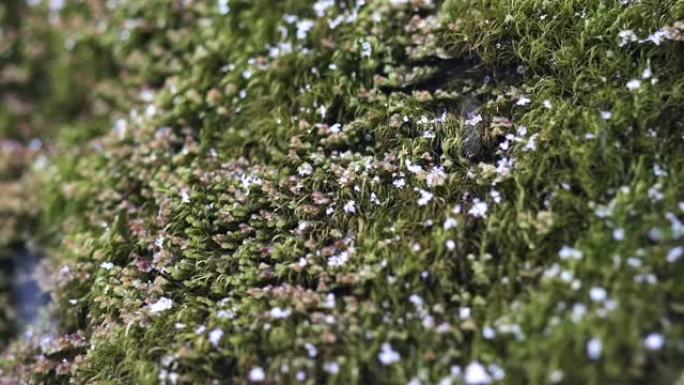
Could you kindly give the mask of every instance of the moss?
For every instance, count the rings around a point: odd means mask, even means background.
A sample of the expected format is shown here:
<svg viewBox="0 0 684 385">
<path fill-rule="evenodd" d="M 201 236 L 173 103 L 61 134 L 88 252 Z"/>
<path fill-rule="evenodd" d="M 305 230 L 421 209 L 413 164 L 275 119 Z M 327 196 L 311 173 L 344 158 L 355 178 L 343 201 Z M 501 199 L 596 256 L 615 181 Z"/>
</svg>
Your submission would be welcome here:
<svg viewBox="0 0 684 385">
<path fill-rule="evenodd" d="M 470 383 L 482 364 L 481 379 L 504 383 L 672 383 L 681 376 L 681 311 L 682 160 L 681 111 L 684 64 L 676 24 L 684 9 L 675 1 L 409 1 L 373 2 L 231 1 L 214 3 L 152 0 L 74 4 L 56 12 L 38 6 L 24 12 L 52 20 L 41 27 L 70 44 L 55 54 L 88 70 L 88 86 L 73 78 L 82 68 L 55 64 L 44 105 L 61 107 L 38 109 L 35 116 L 56 125 L 40 125 L 35 134 L 51 144 L 47 165 L 21 173 L 41 186 L 33 216 L 55 272 L 54 309 L 60 320 L 59 331 L 39 342 L 18 340 L 6 349 L 2 369 L 8 378 L 39 383 L 153 384 L 158 383 Z M 31 57 L 16 59 L 30 68 L 42 62 Z"/>
</svg>

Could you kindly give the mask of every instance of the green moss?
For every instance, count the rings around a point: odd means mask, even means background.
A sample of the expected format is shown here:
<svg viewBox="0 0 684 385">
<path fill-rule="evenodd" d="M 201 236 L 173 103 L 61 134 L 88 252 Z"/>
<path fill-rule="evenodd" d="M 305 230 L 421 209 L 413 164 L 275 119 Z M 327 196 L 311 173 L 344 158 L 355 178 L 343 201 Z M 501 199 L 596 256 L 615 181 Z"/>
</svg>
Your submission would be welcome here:
<svg viewBox="0 0 684 385">
<path fill-rule="evenodd" d="M 45 27 L 73 46 L 59 55 L 84 66 L 100 94 L 72 98 L 74 67 L 57 65 L 47 95 L 91 114 L 64 115 L 48 136 L 54 144 L 48 167 L 27 173 L 41 184 L 39 226 L 56 272 L 54 312 L 60 316 L 59 334 L 78 335 L 51 352 L 31 341 L 17 342 L 7 349 L 3 370 L 13 378 L 44 382 L 119 384 L 258 382 L 261 372 L 273 383 L 464 383 L 479 362 L 496 382 L 512 384 L 570 383 L 672 383 L 681 376 L 681 278 L 682 144 L 680 111 L 684 101 L 684 62 L 674 26 L 684 10 L 677 1 L 487 1 L 339 2 L 321 11 L 324 2 L 281 1 L 175 2 L 123 1 L 105 12 L 105 4 L 71 5 L 59 13 L 65 24 L 78 23 L 82 28 Z M 645 344 L 648 335 L 664 337 L 664 347 Z M 595 358 L 587 351 L 590 346 L 602 348 Z M 104 121 L 116 128 L 102 136 Z M 51 117 L 54 110 L 44 109 L 36 116 Z"/>
</svg>

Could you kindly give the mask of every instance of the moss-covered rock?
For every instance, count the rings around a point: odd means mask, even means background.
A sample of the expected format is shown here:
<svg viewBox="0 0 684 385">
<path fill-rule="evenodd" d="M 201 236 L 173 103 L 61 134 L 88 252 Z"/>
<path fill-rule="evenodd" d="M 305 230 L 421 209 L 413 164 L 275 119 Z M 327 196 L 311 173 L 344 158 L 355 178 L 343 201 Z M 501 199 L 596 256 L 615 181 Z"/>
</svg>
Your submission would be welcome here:
<svg viewBox="0 0 684 385">
<path fill-rule="evenodd" d="M 121 0 L 3 6 L 4 11 L 23 15 L 3 23 L 3 35 L 12 30 L 16 47 L 2 55 L 3 73 L 23 72 L 30 128 L 22 137 L 18 122 L 27 118 L 9 104 L 1 111 L 4 135 L 30 147 L 30 138 L 40 138 L 46 143 L 7 180 L 19 186 L 40 186 L 24 193 L 31 208 L 12 211 L 11 239 L 42 243 L 54 272 L 53 307 L 60 328 L 15 341 L 6 348 L 0 369 L 9 383 L 148 384 L 296 383 L 365 384 L 534 384 L 675 383 L 682 374 L 684 327 L 682 320 L 683 151 L 684 61 L 682 50 L 684 7 L 677 1 L 407 0 L 376 1 L 224 0 L 217 1 Z M 53 61 L 23 53 L 43 44 Z M 12 95 L 13 88 L 0 82 L 1 95 Z"/>
</svg>

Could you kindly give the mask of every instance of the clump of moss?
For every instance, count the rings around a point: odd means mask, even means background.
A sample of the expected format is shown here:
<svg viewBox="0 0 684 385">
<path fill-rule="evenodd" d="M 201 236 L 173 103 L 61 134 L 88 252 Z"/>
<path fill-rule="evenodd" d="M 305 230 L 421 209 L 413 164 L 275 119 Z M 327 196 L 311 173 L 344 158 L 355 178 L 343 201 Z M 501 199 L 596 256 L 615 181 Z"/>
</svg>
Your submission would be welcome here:
<svg viewBox="0 0 684 385">
<path fill-rule="evenodd" d="M 114 98 L 104 116 L 114 129 L 94 139 L 76 134 L 83 125 L 97 127 L 101 119 L 66 117 L 65 126 L 54 130 L 57 144 L 45 168 L 31 173 L 44 186 L 39 228 L 52 235 L 47 243 L 55 270 L 54 311 L 59 315 L 61 335 L 43 336 L 42 342 L 17 342 L 7 349 L 2 369 L 8 378 L 39 383 L 332 383 L 424 384 L 435 383 L 670 383 L 681 377 L 682 245 L 683 228 L 681 107 L 684 100 L 684 67 L 678 23 L 684 10 L 678 2 L 572 1 L 301 1 L 231 0 L 214 3 L 153 0 L 86 3 L 50 11 L 50 17 L 79 21 L 84 28 L 61 32 L 74 51 L 63 55 L 83 58 L 79 47 L 98 47 L 109 73 L 96 83 L 112 83 Z M 83 108 L 98 105 L 94 97 Z"/>
</svg>

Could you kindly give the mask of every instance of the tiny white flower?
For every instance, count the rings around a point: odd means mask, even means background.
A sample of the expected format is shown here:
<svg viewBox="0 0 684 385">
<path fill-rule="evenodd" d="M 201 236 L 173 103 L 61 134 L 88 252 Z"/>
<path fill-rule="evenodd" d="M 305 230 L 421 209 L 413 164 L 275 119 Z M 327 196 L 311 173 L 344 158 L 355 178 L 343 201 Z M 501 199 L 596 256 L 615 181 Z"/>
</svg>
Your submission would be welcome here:
<svg viewBox="0 0 684 385">
<path fill-rule="evenodd" d="M 548 109 L 551 109 L 552 108 L 552 104 L 550 100 L 549 101 L 548 99 L 543 101 L 543 106 Z"/>
<path fill-rule="evenodd" d="M 620 47 L 624 47 L 627 43 L 632 42 L 638 41 L 638 38 L 634 32 L 635 31 L 629 30 L 624 30 L 620 32 L 619 32 L 618 36 L 620 40 L 620 44 L 619 42 Z"/>
<path fill-rule="evenodd" d="M 219 344 L 224 334 L 223 330 L 217 328 L 213 330 L 209 333 L 208 338 L 210 342 L 214 347 L 218 347 Z"/>
<path fill-rule="evenodd" d="M 484 203 L 478 199 L 474 199 L 474 203 L 473 205 L 468 212 L 468 214 L 474 217 L 479 218 L 484 218 L 486 215 L 488 210 L 488 206 L 485 201 Z"/>
<path fill-rule="evenodd" d="M 409 297 L 409 302 L 411 302 L 414 306 L 419 307 L 423 306 L 424 302 L 422 298 L 419 295 L 413 294 Z"/>
<path fill-rule="evenodd" d="M 355 202 L 351 200 L 344 205 L 343 209 L 346 213 L 350 213 L 351 214 L 356 212 L 356 209 Z"/>
<path fill-rule="evenodd" d="M 361 51 L 361 57 L 370 58 L 372 54 L 372 45 L 368 42 L 363 42 L 361 46 L 362 50 Z"/>
<path fill-rule="evenodd" d="M 637 79 L 633 79 L 628 82 L 627 82 L 626 86 L 630 91 L 634 91 L 640 88 L 641 86 L 641 81 Z"/>
<path fill-rule="evenodd" d="M 218 4 L 219 12 L 221 15 L 226 15 L 230 12 L 230 8 L 228 2 L 228 0 L 218 0 Z"/>
<path fill-rule="evenodd" d="M 601 357 L 603 349 L 603 347 L 601 341 L 595 338 L 591 338 L 588 342 L 586 346 L 587 355 L 590 360 L 597 360 Z"/>
<path fill-rule="evenodd" d="M 400 178 L 393 181 L 393 184 L 395 187 L 400 189 L 404 187 L 406 183 L 404 178 Z"/>
<path fill-rule="evenodd" d="M 472 362 L 466 367 L 464 379 L 467 385 L 486 385 L 492 383 L 492 378 L 486 370 L 484 366 L 478 362 Z"/>
<path fill-rule="evenodd" d="M 373 191 L 370 196 L 370 202 L 377 205 L 380 205 L 381 203 L 376 194 Z"/>
<path fill-rule="evenodd" d="M 456 227 L 458 223 L 456 219 L 454 218 L 448 217 L 445 221 L 443 225 L 444 230 L 448 230 Z"/>
<path fill-rule="evenodd" d="M 424 172 L 424 171 L 421 166 L 417 165 L 414 165 L 411 161 L 407 160 L 406 159 L 405 164 L 406 166 L 409 171 L 415 174 L 420 174 Z"/>
<path fill-rule="evenodd" d="M 307 176 L 312 174 L 313 172 L 313 167 L 307 162 L 304 163 L 298 167 L 297 171 L 300 176 Z"/>
<path fill-rule="evenodd" d="M 323 302 L 322 307 L 329 309 L 334 309 L 335 307 L 336 299 L 334 294 L 333 293 L 329 293 L 326 297 L 325 301 Z"/>
<path fill-rule="evenodd" d="M 421 197 L 419 198 L 417 202 L 419 206 L 424 206 L 428 204 L 433 198 L 434 196 L 435 195 L 430 192 L 425 190 L 420 189 L 416 189 L 416 191 L 420 193 Z"/>
<path fill-rule="evenodd" d="M 452 240 L 447 240 L 445 244 L 448 250 L 452 251 L 455 250 L 456 246 L 456 243 Z"/>
<path fill-rule="evenodd" d="M 642 79 L 649 79 L 652 77 L 653 73 L 651 69 L 649 68 L 645 68 L 642 73 Z"/>
<path fill-rule="evenodd" d="M 327 10 L 335 5 L 335 0 L 320 0 L 315 3 L 314 2 L 313 8 L 315 12 L 318 17 L 322 17 L 326 15 Z"/>
<path fill-rule="evenodd" d="M 529 104 L 531 101 L 531 99 L 525 96 L 521 96 L 516 103 L 516 105 L 520 106 L 524 106 Z"/>
<path fill-rule="evenodd" d="M 604 288 L 600 287 L 594 287 L 590 289 L 590 298 L 595 302 L 603 302 L 607 297 L 607 292 Z"/>
<path fill-rule="evenodd" d="M 391 365 L 396 363 L 400 361 L 401 357 L 399 353 L 393 350 L 393 349 L 389 343 L 383 343 L 381 349 L 380 353 L 378 354 L 378 358 L 380 362 L 384 365 Z"/>
<path fill-rule="evenodd" d="M 558 383 L 562 381 L 564 377 L 564 373 L 560 370 L 555 370 L 549 374 L 549 381 L 552 383 Z"/>
<path fill-rule="evenodd" d="M 307 36 L 309 32 L 315 25 L 315 24 L 312 20 L 306 19 L 298 22 L 297 23 L 297 28 L 296 35 L 299 40 L 304 40 Z"/>
<path fill-rule="evenodd" d="M 249 381 L 254 382 L 262 382 L 264 381 L 266 377 L 264 369 L 260 367 L 255 367 L 250 370 L 248 375 Z"/>
<path fill-rule="evenodd" d="M 476 114 L 478 115 L 474 115 L 470 118 L 465 121 L 466 126 L 467 125 L 474 126 L 483 121 L 482 115 L 480 114 Z"/>
<path fill-rule="evenodd" d="M 505 377 L 505 373 L 504 369 L 499 366 L 495 364 L 491 364 L 490 366 L 489 364 L 488 370 L 491 374 L 492 378 L 496 381 L 500 381 L 504 379 Z"/>
<path fill-rule="evenodd" d="M 190 196 L 188 192 L 184 190 L 184 191 L 181 192 L 181 199 L 182 203 L 190 203 Z"/>
<path fill-rule="evenodd" d="M 165 297 L 162 297 L 154 303 L 149 305 L 150 312 L 153 313 L 158 313 L 167 310 L 171 309 L 173 305 L 173 301 L 169 298 Z"/>
<path fill-rule="evenodd" d="M 447 176 L 442 167 L 433 167 L 428 174 L 426 180 L 427 185 L 431 187 L 443 185 L 445 183 Z"/>
<path fill-rule="evenodd" d="M 336 362 L 326 362 L 323 367 L 324 371 L 330 374 L 334 375 L 338 373 L 339 373 L 339 364 Z"/>
<path fill-rule="evenodd" d="M 621 228 L 617 228 L 613 230 L 613 236 L 614 240 L 619 241 L 621 241 L 625 239 L 625 230 Z"/>
<path fill-rule="evenodd" d="M 292 310 L 290 308 L 286 308 L 274 307 L 276 308 L 272 308 L 269 314 L 270 314 L 271 318 L 276 319 L 283 319 L 287 318 L 292 314 Z"/>
<path fill-rule="evenodd" d="M 494 339 L 496 337 L 496 333 L 494 329 L 490 327 L 484 327 L 483 330 L 483 338 L 487 339 L 488 340 Z"/>
<path fill-rule="evenodd" d="M 670 249 L 666 257 L 667 262 L 672 263 L 673 263 L 679 260 L 684 254 L 684 247 L 680 246 Z"/>
<path fill-rule="evenodd" d="M 657 351 L 662 349 L 664 345 L 665 341 L 664 336 L 658 333 L 650 333 L 644 340 L 644 345 L 648 350 L 653 351 Z"/>
<path fill-rule="evenodd" d="M 110 262 L 103 262 L 102 264 L 101 262 L 100 268 L 104 269 L 105 270 L 111 270 L 114 266 L 114 264 Z"/>
<path fill-rule="evenodd" d="M 462 320 L 469 319 L 471 316 L 471 308 L 469 307 L 462 307 L 460 308 L 459 309 L 459 318 L 464 319 Z"/>
<path fill-rule="evenodd" d="M 656 45 L 660 45 L 663 40 L 665 40 L 666 35 L 666 31 L 661 29 L 661 30 L 657 31 L 652 34 L 651 34 L 645 39 L 641 41 L 644 42 L 649 41 Z"/>
<path fill-rule="evenodd" d="M 306 343 L 305 346 L 306 351 L 307 349 L 307 353 L 310 358 L 315 358 L 318 354 L 318 350 L 314 345 L 310 343 Z"/>
<path fill-rule="evenodd" d="M 559 257 L 563 260 L 569 260 L 567 259 L 577 260 L 582 259 L 583 255 L 582 251 L 579 250 L 571 247 L 565 246 L 563 246 L 559 252 Z"/>
<path fill-rule="evenodd" d="M 613 114 L 611 111 L 600 111 L 601 118 L 604 120 L 609 120 L 612 118 Z"/>
<path fill-rule="evenodd" d="M 491 190 L 490 195 L 491 196 L 493 201 L 498 204 L 499 203 L 501 203 L 502 199 L 501 194 L 499 191 L 495 190 Z"/>
</svg>

